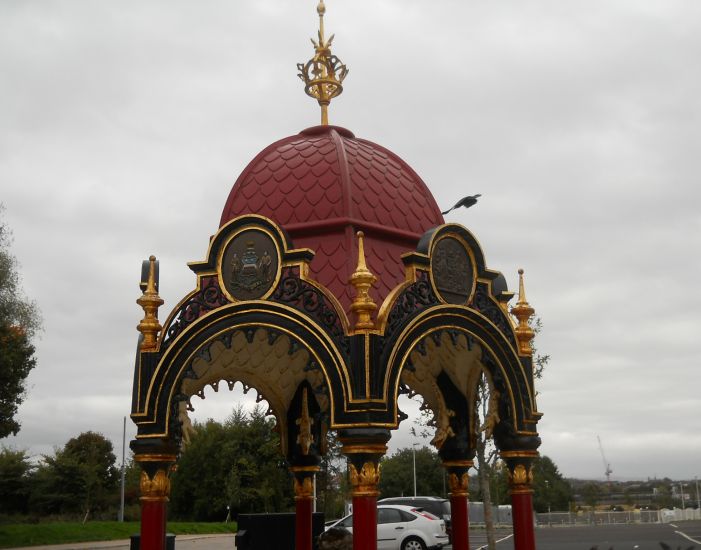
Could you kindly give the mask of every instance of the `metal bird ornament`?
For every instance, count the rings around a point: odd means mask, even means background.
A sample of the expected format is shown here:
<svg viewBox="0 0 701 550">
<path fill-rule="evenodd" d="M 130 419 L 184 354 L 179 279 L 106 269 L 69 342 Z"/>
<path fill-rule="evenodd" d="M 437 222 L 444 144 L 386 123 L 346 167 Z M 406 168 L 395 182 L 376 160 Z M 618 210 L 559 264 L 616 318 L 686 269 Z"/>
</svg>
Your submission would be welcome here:
<svg viewBox="0 0 701 550">
<path fill-rule="evenodd" d="M 467 208 L 472 206 L 477 203 L 477 199 L 482 196 L 480 194 L 476 194 L 474 195 L 465 197 L 459 200 L 454 206 L 447 210 L 441 213 L 442 215 L 446 215 L 454 209 L 462 207 Z"/>
</svg>

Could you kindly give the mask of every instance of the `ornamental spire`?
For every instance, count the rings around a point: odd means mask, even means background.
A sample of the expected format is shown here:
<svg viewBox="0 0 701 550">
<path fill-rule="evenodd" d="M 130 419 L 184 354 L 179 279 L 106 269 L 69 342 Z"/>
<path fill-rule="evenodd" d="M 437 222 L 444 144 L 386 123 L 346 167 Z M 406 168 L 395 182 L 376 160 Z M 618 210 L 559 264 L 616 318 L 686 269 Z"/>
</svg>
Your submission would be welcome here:
<svg viewBox="0 0 701 550">
<path fill-rule="evenodd" d="M 519 353 L 528 356 L 532 356 L 531 340 L 535 337 L 535 333 L 528 323 L 529 319 L 536 312 L 529 304 L 526 298 L 524 280 L 523 276 L 524 270 L 519 268 L 519 299 L 515 306 L 511 309 L 512 314 L 518 319 L 519 323 L 515 330 L 516 336 L 519 346 Z"/>
<path fill-rule="evenodd" d="M 372 317 L 372 313 L 377 307 L 369 293 L 370 288 L 377 279 L 369 270 L 366 264 L 363 239 L 364 235 L 362 231 L 357 231 L 358 243 L 358 263 L 355 271 L 350 278 L 350 283 L 356 288 L 356 295 L 351 306 L 351 310 L 357 314 L 357 320 L 355 328 L 359 330 L 376 328 Z"/>
<path fill-rule="evenodd" d="M 143 262 L 142 271 L 142 281 L 140 285 L 143 293 L 141 297 L 135 301 L 143 308 L 145 315 L 136 328 L 144 335 L 141 344 L 141 351 L 156 351 L 158 334 L 162 328 L 158 320 L 158 307 L 164 303 L 162 298 L 158 295 L 158 276 L 157 272 L 158 268 L 156 257 L 151 255 L 148 261 Z"/>
<path fill-rule="evenodd" d="M 328 106 L 331 100 L 341 94 L 343 90 L 342 83 L 348 72 L 347 68 L 336 56 L 331 54 L 331 46 L 334 36 L 333 34 L 327 41 L 325 37 L 323 19 L 325 12 L 324 0 L 320 0 L 317 9 L 319 20 L 318 43 L 312 39 L 316 54 L 305 64 L 301 63 L 297 64 L 298 76 L 305 82 L 305 93 L 317 100 L 321 108 L 321 125 L 328 125 Z"/>
</svg>

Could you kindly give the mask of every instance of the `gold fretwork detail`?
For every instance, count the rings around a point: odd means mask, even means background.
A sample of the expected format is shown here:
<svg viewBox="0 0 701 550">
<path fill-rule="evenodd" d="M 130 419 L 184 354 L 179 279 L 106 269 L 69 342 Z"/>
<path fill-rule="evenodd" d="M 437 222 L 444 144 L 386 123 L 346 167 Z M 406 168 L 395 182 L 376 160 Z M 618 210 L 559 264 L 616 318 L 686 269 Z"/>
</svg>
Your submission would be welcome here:
<svg viewBox="0 0 701 550">
<path fill-rule="evenodd" d="M 301 480 L 296 477 L 294 479 L 294 483 L 295 499 L 308 499 L 313 497 L 313 480 L 312 476 L 304 476 Z"/>
<path fill-rule="evenodd" d="M 349 464 L 349 470 L 353 496 L 375 496 L 379 495 L 378 485 L 380 478 L 380 465 L 370 461 L 365 461 L 359 473 L 354 464 Z"/>
<path fill-rule="evenodd" d="M 457 474 L 453 473 L 450 474 L 448 480 L 450 491 L 451 496 L 468 496 L 469 476 L 467 472 L 464 472 L 459 478 Z"/>
<path fill-rule="evenodd" d="M 167 499 L 170 493 L 170 480 L 165 470 L 159 468 L 151 479 L 147 472 L 142 470 L 140 480 L 141 500 L 160 500 Z"/>
<path fill-rule="evenodd" d="M 313 422 L 309 415 L 308 402 L 308 395 L 306 386 L 303 390 L 301 416 L 296 421 L 296 423 L 299 427 L 299 433 L 296 442 L 300 445 L 303 455 L 308 455 L 311 446 L 313 442 L 313 437 L 311 429 Z"/>
<path fill-rule="evenodd" d="M 155 275 L 156 257 L 151 255 L 149 259 L 149 270 L 147 283 L 142 295 L 136 302 L 143 308 L 145 315 L 137 327 L 143 336 L 141 347 L 141 351 L 152 351 L 156 349 L 157 337 L 162 328 L 158 320 L 158 308 L 165 302 L 160 297 L 156 289 Z"/>
<path fill-rule="evenodd" d="M 336 56 L 331 53 L 331 47 L 334 35 L 327 40 L 325 38 L 323 17 L 325 13 L 324 1 L 320 0 L 317 9 L 319 20 L 318 43 L 312 39 L 316 54 L 305 64 L 301 63 L 297 64 L 300 79 L 305 82 L 305 93 L 316 100 L 321 108 L 321 125 L 328 125 L 328 107 L 332 99 L 340 95 L 343 90 L 342 83 L 348 73 L 348 69 Z"/>
<path fill-rule="evenodd" d="M 519 269 L 519 299 L 516 305 L 511 309 L 511 313 L 518 319 L 519 323 L 515 330 L 516 337 L 518 341 L 519 349 L 519 354 L 527 356 L 532 356 L 531 342 L 535 335 L 535 333 L 528 323 L 529 319 L 536 312 L 529 304 L 526 298 L 523 274 L 523 269 Z"/>
<path fill-rule="evenodd" d="M 355 312 L 357 316 L 357 320 L 355 326 L 356 330 L 370 330 L 375 328 L 375 324 L 372 318 L 372 314 L 377 308 L 377 306 L 369 294 L 369 290 L 377 279 L 368 269 L 366 263 L 364 249 L 364 235 L 362 231 L 357 231 L 358 243 L 358 263 L 355 271 L 350 278 L 350 283 L 356 288 L 356 295 L 351 306 L 351 311 Z"/>
</svg>

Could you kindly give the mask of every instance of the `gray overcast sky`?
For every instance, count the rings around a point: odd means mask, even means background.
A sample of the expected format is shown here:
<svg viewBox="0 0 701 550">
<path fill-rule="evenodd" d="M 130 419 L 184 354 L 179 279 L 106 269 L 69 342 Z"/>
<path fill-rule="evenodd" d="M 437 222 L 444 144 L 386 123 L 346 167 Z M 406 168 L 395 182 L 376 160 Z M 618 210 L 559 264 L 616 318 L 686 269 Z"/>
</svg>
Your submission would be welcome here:
<svg viewBox="0 0 701 550">
<path fill-rule="evenodd" d="M 616 478 L 701 476 L 700 320 L 697 290 L 701 268 L 700 176 L 701 172 L 701 3 L 694 0 L 457 0 L 328 0 L 326 29 L 336 34 L 333 51 L 350 67 L 344 94 L 331 105 L 330 121 L 395 151 L 421 175 L 442 207 L 467 194 L 483 193 L 479 205 L 447 217 L 468 227 L 480 240 L 491 268 L 503 271 L 514 288 L 518 266 L 526 270 L 527 296 L 546 326 L 536 344 L 553 358 L 538 386 L 543 453 L 552 457 L 566 476 L 604 477 L 596 436 L 600 435 Z M 186 262 L 203 258 L 233 181 L 255 154 L 272 141 L 318 123 L 318 106 L 304 95 L 294 64 L 309 59 L 317 26 L 316 0 L 216 1 L 3 1 L 0 7 L 0 199 L 15 237 L 13 251 L 21 263 L 26 293 L 38 301 L 45 318 L 45 332 L 37 347 L 38 365 L 29 378 L 29 396 L 19 413 L 23 431 L 3 443 L 45 453 L 85 430 L 100 430 L 121 447 L 122 416 L 129 413 L 138 308 L 140 262 L 153 252 L 161 261 L 161 319 L 195 283 Z M 216 404 L 227 409 L 236 399 L 219 395 Z M 406 434 L 392 445 L 409 444 Z"/>
</svg>

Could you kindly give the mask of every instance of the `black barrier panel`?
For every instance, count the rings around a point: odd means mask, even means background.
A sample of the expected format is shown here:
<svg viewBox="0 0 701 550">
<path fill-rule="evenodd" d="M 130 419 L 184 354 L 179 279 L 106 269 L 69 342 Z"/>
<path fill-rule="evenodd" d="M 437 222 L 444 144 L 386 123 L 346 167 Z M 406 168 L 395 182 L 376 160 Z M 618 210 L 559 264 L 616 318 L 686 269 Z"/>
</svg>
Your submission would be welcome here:
<svg viewBox="0 0 701 550">
<path fill-rule="evenodd" d="M 236 550 L 295 550 L 295 513 L 275 513 L 273 514 L 238 514 L 238 531 L 235 538 Z M 316 538 L 324 531 L 324 513 L 313 513 L 312 518 L 313 549 L 317 550 Z"/>
<path fill-rule="evenodd" d="M 167 533 L 165 537 L 165 550 L 175 550 L 175 541 L 176 535 L 171 533 Z M 140 550 L 140 534 L 135 534 L 130 536 L 130 550 Z"/>
</svg>

